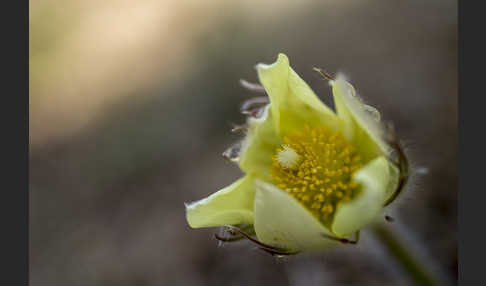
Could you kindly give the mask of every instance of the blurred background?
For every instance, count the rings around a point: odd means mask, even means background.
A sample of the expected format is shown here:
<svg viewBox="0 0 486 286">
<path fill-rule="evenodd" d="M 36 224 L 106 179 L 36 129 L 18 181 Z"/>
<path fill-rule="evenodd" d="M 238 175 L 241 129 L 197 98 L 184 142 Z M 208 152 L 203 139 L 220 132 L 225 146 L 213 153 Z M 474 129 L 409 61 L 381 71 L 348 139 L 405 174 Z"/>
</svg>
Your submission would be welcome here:
<svg viewBox="0 0 486 286">
<path fill-rule="evenodd" d="M 318 66 L 330 73 L 344 72 L 365 100 L 380 110 L 384 119 L 393 122 L 417 171 L 401 197 L 387 213 L 396 219 L 392 225 L 447 283 L 454 285 L 457 278 L 457 195 L 458 189 L 457 158 L 457 2 L 452 0 L 406 1 L 372 0 L 281 1 L 167 0 L 70 0 L 31 0 L 30 8 L 30 285 L 319 285 L 413 285 L 368 232 L 363 231 L 358 246 L 345 246 L 323 253 L 275 260 L 245 241 L 219 246 L 212 236 L 218 228 L 193 230 L 186 224 L 184 203 L 200 199 L 232 182 L 242 174 L 236 165 L 223 159 L 221 153 L 243 135 L 230 133 L 231 123 L 244 123 L 245 117 L 239 113 L 239 105 L 252 95 L 237 84 L 240 77 L 256 83 L 255 63 L 274 63 L 279 51 L 287 54 L 293 67 L 325 102 L 330 102 L 330 87 L 311 67 Z"/>
</svg>

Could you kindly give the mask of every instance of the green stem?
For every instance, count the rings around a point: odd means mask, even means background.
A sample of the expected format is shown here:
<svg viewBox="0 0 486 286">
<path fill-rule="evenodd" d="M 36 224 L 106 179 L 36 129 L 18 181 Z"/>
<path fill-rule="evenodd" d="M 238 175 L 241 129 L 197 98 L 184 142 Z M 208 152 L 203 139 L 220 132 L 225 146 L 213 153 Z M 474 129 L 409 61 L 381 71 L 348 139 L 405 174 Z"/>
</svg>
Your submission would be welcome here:
<svg viewBox="0 0 486 286">
<path fill-rule="evenodd" d="M 419 257 L 413 255 L 413 251 L 406 248 L 393 233 L 388 227 L 381 223 L 375 225 L 371 228 L 381 241 L 383 246 L 387 249 L 388 253 L 395 258 L 397 262 L 401 265 L 403 269 L 415 283 L 417 285 L 427 286 L 438 285 L 437 280 L 432 278 L 431 274 L 426 269 L 425 265 L 417 258 Z"/>
</svg>

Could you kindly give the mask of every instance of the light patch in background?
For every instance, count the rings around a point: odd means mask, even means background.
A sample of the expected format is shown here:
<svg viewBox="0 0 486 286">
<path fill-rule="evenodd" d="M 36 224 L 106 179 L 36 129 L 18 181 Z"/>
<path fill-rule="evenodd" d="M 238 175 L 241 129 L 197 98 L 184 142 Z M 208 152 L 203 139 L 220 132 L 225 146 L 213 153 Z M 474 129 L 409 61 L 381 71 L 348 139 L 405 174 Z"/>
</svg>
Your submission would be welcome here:
<svg viewBox="0 0 486 286">
<path fill-rule="evenodd" d="M 178 81 L 183 73 L 187 75 L 198 68 L 195 57 L 198 46 L 198 36 L 220 26 L 227 15 L 233 13 L 246 14 L 253 19 L 264 18 L 268 20 L 271 15 L 281 17 L 283 12 L 290 11 L 298 6 L 296 1 L 270 1 L 265 4 L 255 1 L 228 2 L 224 1 L 166 1 L 150 0 L 130 1 L 126 0 L 114 1 L 74 1 L 45 0 L 30 2 L 30 106 L 30 144 L 46 143 L 51 139 L 61 136 L 69 136 L 88 124 L 101 112 L 106 104 L 115 98 L 126 95 L 136 95 L 136 91 L 165 83 Z"/>
</svg>

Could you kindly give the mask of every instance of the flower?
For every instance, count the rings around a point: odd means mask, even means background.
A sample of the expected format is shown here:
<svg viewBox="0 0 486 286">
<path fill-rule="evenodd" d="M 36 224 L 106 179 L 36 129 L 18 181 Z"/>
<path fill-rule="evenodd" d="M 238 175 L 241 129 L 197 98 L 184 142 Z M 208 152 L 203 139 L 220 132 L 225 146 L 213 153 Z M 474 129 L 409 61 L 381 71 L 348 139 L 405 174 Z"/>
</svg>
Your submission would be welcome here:
<svg viewBox="0 0 486 286">
<path fill-rule="evenodd" d="M 374 220 L 382 211 L 388 199 L 393 197 L 399 181 L 399 171 L 390 159 L 392 149 L 384 139 L 385 132 L 381 124 L 378 111 L 372 107 L 364 104 L 356 95 L 353 87 L 340 76 L 330 80 L 336 112 L 327 107 L 289 65 L 287 55 L 279 54 L 276 63 L 269 65 L 257 64 L 258 77 L 270 100 L 259 117 L 248 117 L 248 131 L 242 143 L 238 162 L 241 169 L 246 175 L 230 185 L 202 200 L 186 205 L 186 216 L 189 225 L 194 228 L 244 224 L 253 225 L 258 240 L 265 244 L 291 251 L 306 251 L 323 249 L 353 234 Z"/>
</svg>

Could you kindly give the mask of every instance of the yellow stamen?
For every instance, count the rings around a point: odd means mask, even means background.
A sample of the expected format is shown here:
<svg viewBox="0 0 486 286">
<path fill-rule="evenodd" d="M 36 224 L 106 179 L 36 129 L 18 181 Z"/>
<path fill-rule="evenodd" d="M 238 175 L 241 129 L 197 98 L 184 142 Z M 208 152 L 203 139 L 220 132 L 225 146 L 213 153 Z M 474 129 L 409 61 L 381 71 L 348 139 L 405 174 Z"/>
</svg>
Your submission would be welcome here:
<svg viewBox="0 0 486 286">
<path fill-rule="evenodd" d="M 337 206 L 342 201 L 348 201 L 355 197 L 359 190 L 359 185 L 351 179 L 352 174 L 362 166 L 361 159 L 354 149 L 345 139 L 341 132 L 334 132 L 325 126 L 312 129 L 306 125 L 303 130 L 294 132 L 283 138 L 284 145 L 276 150 L 276 154 L 272 158 L 273 163 L 270 168 L 270 173 L 274 183 L 296 198 L 327 226 L 331 225 Z"/>
</svg>

